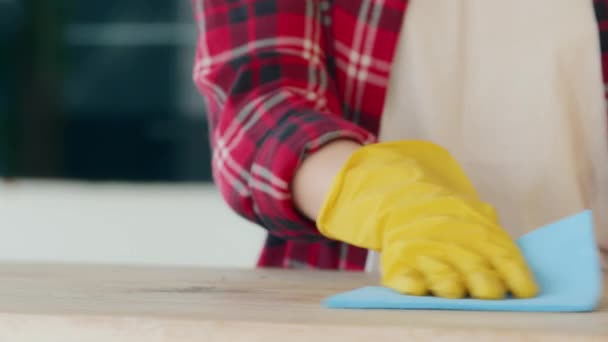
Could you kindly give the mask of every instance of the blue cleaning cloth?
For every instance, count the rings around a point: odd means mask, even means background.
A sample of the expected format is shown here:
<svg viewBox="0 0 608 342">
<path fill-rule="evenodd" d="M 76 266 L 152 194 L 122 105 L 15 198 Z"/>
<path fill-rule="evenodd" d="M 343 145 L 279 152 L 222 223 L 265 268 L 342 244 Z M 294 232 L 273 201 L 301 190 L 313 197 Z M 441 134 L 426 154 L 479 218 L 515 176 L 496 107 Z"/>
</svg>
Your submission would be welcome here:
<svg viewBox="0 0 608 342">
<path fill-rule="evenodd" d="M 599 304 L 603 291 L 601 267 L 594 234 L 592 215 L 590 211 L 585 211 L 538 229 L 523 236 L 517 241 L 537 280 L 541 290 L 539 295 L 530 299 L 518 299 L 509 297 L 501 300 L 457 299 L 447 299 L 430 296 L 413 296 L 403 295 L 385 287 L 366 287 L 333 296 L 324 300 L 324 305 L 330 308 L 367 309 L 433 309 L 456 310 L 498 311 L 559 312 L 578 312 L 593 311 Z"/>
</svg>

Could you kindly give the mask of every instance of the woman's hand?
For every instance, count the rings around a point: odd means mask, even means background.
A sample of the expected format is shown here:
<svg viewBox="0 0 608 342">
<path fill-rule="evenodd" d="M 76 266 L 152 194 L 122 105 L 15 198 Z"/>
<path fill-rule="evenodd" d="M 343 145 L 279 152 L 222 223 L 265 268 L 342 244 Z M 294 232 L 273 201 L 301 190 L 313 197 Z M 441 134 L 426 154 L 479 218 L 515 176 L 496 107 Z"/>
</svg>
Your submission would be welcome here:
<svg viewBox="0 0 608 342">
<path fill-rule="evenodd" d="M 474 188 L 456 161 L 443 149 L 430 143 L 414 141 L 403 141 L 371 145 L 357 149 L 348 159 L 335 178 L 321 208 L 317 222 L 320 232 L 328 237 L 365 248 L 382 251 L 382 284 L 400 292 L 413 295 L 433 294 L 442 297 L 457 298 L 469 295 L 475 298 L 492 299 L 502 298 L 509 292 L 520 298 L 534 297 L 538 292 L 538 287 L 520 251 L 514 242 L 499 225 L 494 209 L 480 200 Z"/>
</svg>

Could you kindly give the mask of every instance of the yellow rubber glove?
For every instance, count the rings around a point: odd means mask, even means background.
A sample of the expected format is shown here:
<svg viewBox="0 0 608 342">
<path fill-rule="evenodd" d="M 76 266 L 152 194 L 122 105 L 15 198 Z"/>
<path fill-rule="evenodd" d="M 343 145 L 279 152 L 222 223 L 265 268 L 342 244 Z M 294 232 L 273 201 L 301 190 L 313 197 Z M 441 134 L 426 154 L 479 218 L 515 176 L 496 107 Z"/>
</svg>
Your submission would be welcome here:
<svg viewBox="0 0 608 342">
<path fill-rule="evenodd" d="M 512 239 L 500 226 L 494 209 L 481 201 L 463 170 L 447 151 L 431 143 L 419 141 L 399 141 L 365 146 L 353 154 L 336 177 L 322 207 L 317 223 L 321 233 L 327 237 L 361 247 L 381 252 L 382 284 L 402 293 L 413 295 L 433 294 L 440 297 L 459 298 L 469 295 L 474 298 L 489 299 L 503 298 L 508 291 L 518 298 L 534 297 L 539 289 L 520 251 Z"/>
</svg>

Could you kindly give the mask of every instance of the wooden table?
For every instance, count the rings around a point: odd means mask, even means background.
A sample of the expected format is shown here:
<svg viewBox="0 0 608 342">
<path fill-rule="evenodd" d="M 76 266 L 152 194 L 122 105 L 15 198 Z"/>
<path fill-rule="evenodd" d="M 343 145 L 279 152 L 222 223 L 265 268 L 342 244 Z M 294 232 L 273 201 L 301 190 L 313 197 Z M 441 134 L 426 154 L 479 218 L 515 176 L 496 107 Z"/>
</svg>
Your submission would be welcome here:
<svg viewBox="0 0 608 342">
<path fill-rule="evenodd" d="M 560 314 L 427 311 L 383 311 L 331 310 L 320 307 L 319 301 L 326 296 L 363 285 L 376 284 L 371 275 L 304 271 L 258 271 L 201 269 L 195 268 L 0 264 L 0 341 L 20 342 L 24 341 L 67 342 L 123 342 L 248 341 L 392 341 L 397 340 L 420 341 L 450 340 L 459 341 L 488 340 L 509 341 L 608 341 L 608 301 L 604 300 L 602 308 L 594 313 Z"/>
</svg>

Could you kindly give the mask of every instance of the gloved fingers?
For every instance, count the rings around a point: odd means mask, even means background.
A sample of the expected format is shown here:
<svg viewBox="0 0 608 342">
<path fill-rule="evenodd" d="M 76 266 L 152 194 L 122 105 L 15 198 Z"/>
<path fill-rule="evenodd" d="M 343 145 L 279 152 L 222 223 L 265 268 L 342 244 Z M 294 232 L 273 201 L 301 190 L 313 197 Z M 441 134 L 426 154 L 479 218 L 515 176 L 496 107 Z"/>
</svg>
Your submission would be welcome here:
<svg viewBox="0 0 608 342">
<path fill-rule="evenodd" d="M 422 255 L 416 258 L 417 269 L 423 274 L 429 289 L 435 296 L 446 298 L 461 298 L 467 295 L 466 287 L 463 278 L 455 268 L 438 258 Z"/>
<path fill-rule="evenodd" d="M 482 256 L 456 244 L 422 239 L 417 239 L 396 243 L 391 249 L 391 253 L 387 259 L 386 265 L 398 265 L 394 259 L 399 260 L 404 264 L 412 265 L 417 263 L 420 256 L 432 257 L 449 265 L 459 272 L 469 294 L 474 298 L 487 299 L 496 299 L 504 297 L 506 291 L 505 286 L 497 272 L 493 270 L 491 264 Z M 432 277 L 431 272 L 436 265 L 428 265 L 429 261 L 422 258 L 424 267 L 428 287 L 428 282 Z M 383 271 L 395 272 L 395 269 L 383 269 Z M 416 265 L 420 268 L 420 263 Z M 424 265 L 425 260 L 428 264 Z"/>
<path fill-rule="evenodd" d="M 507 241 L 496 239 L 492 237 L 487 241 L 473 239 L 467 240 L 465 246 L 476 253 L 480 255 L 491 264 L 492 273 L 484 272 L 474 276 L 481 278 L 476 282 L 485 284 L 487 285 L 478 287 L 487 289 L 482 291 L 484 297 L 491 298 L 500 298 L 504 296 L 504 292 L 509 292 L 518 298 L 529 298 L 535 296 L 539 291 L 532 273 L 529 269 L 523 256 L 520 251 L 514 243 L 510 247 Z M 491 292 L 493 288 L 497 292 Z M 503 242 L 501 244 L 494 242 Z M 502 286 L 502 290 L 498 289 Z"/>
<path fill-rule="evenodd" d="M 528 266 L 522 258 L 499 256 L 497 257 L 490 257 L 490 261 L 507 286 L 508 290 L 517 298 L 530 298 L 538 295 L 539 289 L 534 277 Z"/>
<path fill-rule="evenodd" d="M 471 297 L 482 299 L 501 299 L 505 297 L 507 290 L 503 281 L 495 271 L 491 269 L 481 269 L 468 273 L 467 274 L 467 281 Z"/>
<path fill-rule="evenodd" d="M 539 290 L 533 275 L 518 247 L 513 242 L 512 246 L 508 246 L 508 241 L 500 241 L 500 239 L 492 238 L 488 241 L 470 240 L 468 247 L 483 256 L 488 260 L 506 286 L 508 291 L 518 298 L 528 298 L 533 297 L 537 294 Z"/>
<path fill-rule="evenodd" d="M 382 284 L 398 292 L 405 294 L 416 296 L 423 296 L 428 294 L 428 286 L 422 274 L 413 268 L 406 268 L 399 270 L 402 272 L 393 272 L 391 275 L 383 276 Z"/>
<path fill-rule="evenodd" d="M 401 243 L 397 243 L 383 250 L 381 255 L 382 284 L 401 293 L 420 296 L 428 294 L 428 287 L 421 273 L 416 270 L 412 259 L 403 258 L 401 252 L 402 248 Z"/>
<path fill-rule="evenodd" d="M 448 256 L 443 258 L 449 260 L 450 264 L 459 271 L 462 276 L 468 292 L 471 297 L 481 299 L 497 299 L 504 298 L 506 294 L 506 288 L 504 283 L 500 276 L 482 256 L 457 245 L 446 243 L 438 243 Z"/>
</svg>

